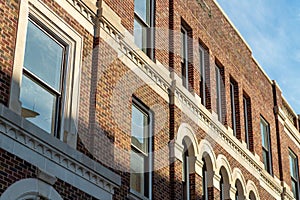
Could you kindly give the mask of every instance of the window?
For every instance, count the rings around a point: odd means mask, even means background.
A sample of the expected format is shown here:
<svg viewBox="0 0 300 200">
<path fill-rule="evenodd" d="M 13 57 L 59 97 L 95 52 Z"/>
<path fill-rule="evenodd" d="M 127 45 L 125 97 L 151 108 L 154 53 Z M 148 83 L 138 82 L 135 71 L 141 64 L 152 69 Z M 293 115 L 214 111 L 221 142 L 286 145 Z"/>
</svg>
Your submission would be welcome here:
<svg viewBox="0 0 300 200">
<path fill-rule="evenodd" d="M 250 147 L 254 144 L 251 144 L 253 139 L 252 136 L 252 126 L 251 113 L 251 109 L 250 98 L 246 95 L 244 93 L 243 97 L 243 101 L 244 115 L 244 122 L 245 136 L 245 140 L 248 149 L 252 150 L 253 147 Z M 251 141 L 250 139 L 251 137 Z"/>
<path fill-rule="evenodd" d="M 28 23 L 24 61 L 23 73 L 20 96 L 20 100 L 22 103 L 22 116 L 38 126 L 47 132 L 51 134 L 59 136 L 62 111 L 64 99 L 63 92 L 65 90 L 64 81 L 65 69 L 67 57 L 67 46 L 54 35 L 50 34 L 33 20 L 30 19 Z"/>
<path fill-rule="evenodd" d="M 135 0 L 134 3 L 134 12 L 135 10 L 134 19 L 134 39 L 137 46 L 143 51 L 151 58 L 153 58 L 153 51 L 152 47 L 153 43 L 153 33 L 151 29 L 152 28 L 154 19 L 153 20 L 154 14 L 154 0 Z"/>
<path fill-rule="evenodd" d="M 183 86 L 188 89 L 189 83 L 188 79 L 189 79 L 188 69 L 188 65 L 189 59 L 188 60 L 189 55 L 188 48 L 188 32 L 186 28 L 182 26 L 181 29 L 181 68 L 182 76 Z"/>
<path fill-rule="evenodd" d="M 232 78 L 230 81 L 230 93 L 231 109 L 232 127 L 234 136 L 235 136 L 240 139 L 240 135 L 239 120 L 239 110 L 238 95 L 239 97 L 238 91 L 238 87 L 237 82 L 235 82 Z"/>
<path fill-rule="evenodd" d="M 208 177 L 206 163 L 204 159 L 204 157 L 202 160 L 204 164 L 202 168 L 202 185 L 203 195 L 202 200 L 208 200 Z"/>
<path fill-rule="evenodd" d="M 189 178 L 190 174 L 190 162 L 189 158 L 188 151 L 185 151 L 184 155 L 183 156 L 183 177 L 184 175 L 183 180 L 183 194 L 184 200 L 190 200 L 190 176 Z"/>
<path fill-rule="evenodd" d="M 223 177 L 221 174 L 220 185 L 220 200 L 224 200 L 225 199 L 224 196 L 225 196 L 224 191 L 224 182 Z"/>
<path fill-rule="evenodd" d="M 82 42 L 83 38 L 62 19 L 55 15 L 50 9 L 40 2 L 30 0 L 28 1 L 20 1 L 20 19 L 18 22 L 18 27 L 25 27 L 25 29 L 19 29 L 17 33 L 15 53 L 10 95 L 9 108 L 15 112 L 21 115 L 31 122 L 45 131 L 57 137 L 61 140 L 67 143 L 72 147 L 76 148 L 79 99 L 79 92 L 81 65 Z"/>
<path fill-rule="evenodd" d="M 130 177 L 130 187 L 133 192 L 151 199 L 151 163 L 152 165 L 151 156 L 152 149 L 151 128 L 151 117 L 150 112 L 139 102 L 133 99 L 132 112 L 131 137 L 131 147 L 130 168 L 131 172 Z"/>
<path fill-rule="evenodd" d="M 207 81 L 206 76 L 207 66 L 205 60 L 206 51 L 200 44 L 199 47 L 199 55 L 200 61 L 199 59 L 200 65 L 200 93 L 201 101 L 202 105 L 206 106 L 206 87 L 207 87 L 206 83 Z"/>
<path fill-rule="evenodd" d="M 265 170 L 271 174 L 272 174 L 272 163 L 271 154 L 270 137 L 270 130 L 268 122 L 266 121 L 261 117 L 260 124 L 262 140 L 262 153 L 263 161 L 265 168 Z"/>
<path fill-rule="evenodd" d="M 294 198 L 297 200 L 299 200 L 299 180 L 298 161 L 297 157 L 290 149 L 289 152 L 289 158 L 290 166 L 291 184 L 291 188 L 294 195 Z"/>
<path fill-rule="evenodd" d="M 223 68 L 222 68 L 217 65 L 216 64 L 216 69 L 215 67 L 216 73 L 216 102 L 217 108 L 218 120 L 224 123 L 222 118 L 223 114 L 223 96 L 224 90 L 223 73 Z"/>
</svg>

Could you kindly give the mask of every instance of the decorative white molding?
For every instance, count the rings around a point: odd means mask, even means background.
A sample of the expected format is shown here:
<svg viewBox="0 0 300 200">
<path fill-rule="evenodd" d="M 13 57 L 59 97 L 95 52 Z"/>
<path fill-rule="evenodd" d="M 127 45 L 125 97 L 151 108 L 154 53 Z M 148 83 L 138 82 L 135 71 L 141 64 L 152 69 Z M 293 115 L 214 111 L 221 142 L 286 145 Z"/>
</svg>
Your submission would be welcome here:
<svg viewBox="0 0 300 200">
<path fill-rule="evenodd" d="M 2 105 L 0 105 L 0 136 L 3 134 L 20 145 L 29 149 L 39 155 L 43 156 L 45 160 L 50 160 L 59 166 L 77 175 L 90 183 L 95 185 L 111 194 L 114 194 L 114 189 L 120 185 L 120 178 L 115 174 L 71 147 L 58 140 L 37 127 L 6 108 Z M 106 178 L 104 176 L 114 177 L 111 179 L 117 179 L 116 184 Z M 14 145 L 12 148 L 13 153 L 20 148 Z M 4 139 L 0 144 L 1 148 L 5 144 L 6 140 Z M 5 117 L 8 116 L 8 119 Z"/>
<path fill-rule="evenodd" d="M 27 178 L 29 179 L 23 179 L 19 181 L 16 182 L 8 187 L 1 196 L 0 200 L 6 200 L 27 199 L 36 199 L 39 195 L 48 199 L 59 200 L 63 200 L 63 199 L 55 189 L 50 185 L 40 180 L 31 178 Z M 33 198 L 28 198 L 29 196 Z"/>
<path fill-rule="evenodd" d="M 216 138 L 221 140 L 228 145 L 223 149 L 229 148 L 233 150 L 239 157 L 236 159 L 244 160 L 260 175 L 259 179 L 264 180 L 263 182 L 268 184 L 264 185 L 267 190 L 275 190 L 278 195 L 282 189 L 278 184 L 273 177 L 266 177 L 262 172 L 264 171 L 263 166 L 258 156 L 252 154 L 249 150 L 245 149 L 243 144 L 239 141 L 229 134 L 227 129 L 220 123 L 216 122 L 213 118 L 213 114 L 206 111 L 200 105 L 196 105 L 196 98 L 188 93 L 188 91 L 184 91 L 180 86 L 176 86 L 175 91 L 174 91 L 176 100 L 175 102 L 178 107 L 184 112 L 192 113 L 194 116 L 189 115 L 198 125 L 200 120 L 209 130 L 214 132 L 220 137 Z M 119 50 L 128 58 L 151 79 L 155 83 L 164 91 L 168 93 L 169 88 L 171 88 L 171 80 L 165 75 L 161 76 L 157 71 L 158 68 L 156 64 L 149 64 L 149 62 L 146 62 L 137 49 L 132 42 L 128 41 L 127 36 L 125 39 L 125 34 L 122 34 L 123 28 L 120 32 L 114 24 L 113 26 L 104 15 L 101 19 L 100 28 L 104 30 L 119 46 Z M 182 161 L 181 155 L 182 149 L 181 145 L 175 144 L 175 157 Z"/>
</svg>

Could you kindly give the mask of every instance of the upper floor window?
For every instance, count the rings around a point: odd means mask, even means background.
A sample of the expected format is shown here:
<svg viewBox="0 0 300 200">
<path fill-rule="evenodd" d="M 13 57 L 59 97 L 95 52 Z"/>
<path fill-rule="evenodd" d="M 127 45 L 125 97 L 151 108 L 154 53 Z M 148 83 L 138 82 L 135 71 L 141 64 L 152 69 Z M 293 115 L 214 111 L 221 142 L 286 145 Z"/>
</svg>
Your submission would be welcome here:
<svg viewBox="0 0 300 200">
<path fill-rule="evenodd" d="M 135 10 L 134 19 L 134 39 L 137 46 L 141 49 L 151 58 L 153 58 L 153 47 L 152 49 L 153 43 L 153 30 L 150 28 L 153 26 L 154 8 L 154 0 L 135 0 L 134 3 L 134 12 Z"/>
<path fill-rule="evenodd" d="M 181 69 L 183 85 L 186 88 L 190 87 L 189 86 L 189 81 L 188 64 L 189 60 L 188 43 L 188 32 L 186 28 L 182 26 L 181 29 Z"/>
<path fill-rule="evenodd" d="M 231 109 L 232 127 L 234 136 L 240 138 L 239 117 L 239 102 L 238 98 L 239 96 L 238 91 L 238 87 L 237 82 L 232 79 L 230 81 L 230 93 Z"/>
<path fill-rule="evenodd" d="M 261 133 L 262 139 L 262 153 L 263 161 L 265 168 L 265 170 L 272 174 L 272 159 L 271 152 L 270 135 L 270 129 L 269 124 L 266 120 L 261 117 L 260 124 Z"/>
<path fill-rule="evenodd" d="M 151 118 L 151 114 L 148 109 L 147 109 L 139 102 L 133 99 L 132 112 L 131 137 L 131 146 L 130 169 L 130 187 L 133 193 L 149 198 L 151 198 L 151 187 L 152 183 L 151 172 L 152 162 L 151 155 L 152 149 Z"/>
<path fill-rule="evenodd" d="M 245 136 L 245 140 L 248 149 L 253 150 L 253 144 L 250 144 L 253 142 L 252 129 L 252 122 L 251 111 L 251 107 L 250 98 L 246 95 L 244 93 L 243 98 L 243 102 L 244 118 L 244 122 Z"/>
<path fill-rule="evenodd" d="M 217 65 L 216 66 L 215 70 L 216 78 L 216 102 L 217 110 L 218 120 L 223 123 L 224 123 L 223 115 L 225 114 L 224 106 L 225 102 L 224 86 L 224 68 Z"/>
<path fill-rule="evenodd" d="M 48 133 L 57 137 L 71 146 L 76 147 L 78 124 L 79 91 L 81 64 L 82 42 L 83 40 L 80 34 L 70 27 L 68 23 L 55 14 L 47 7 L 42 3 L 38 1 L 32 4 L 31 0 L 27 1 L 20 1 L 20 14 L 21 18 L 18 22 L 18 27 L 25 27 L 25 29 L 19 29 L 17 33 L 13 72 L 12 77 L 9 106 L 10 109 L 19 114 Z"/>
<path fill-rule="evenodd" d="M 51 134 L 59 136 L 60 131 L 60 127 L 64 97 L 63 93 L 65 85 L 64 85 L 66 61 L 68 56 L 67 52 L 68 46 L 56 36 L 48 32 L 42 27 L 32 20 L 29 20 L 27 30 L 26 42 L 22 80 L 20 96 L 20 100 L 22 103 L 22 116 L 46 131 Z"/>
<path fill-rule="evenodd" d="M 289 151 L 289 157 L 290 167 L 291 185 L 292 186 L 291 188 L 294 195 L 294 198 L 297 200 L 299 199 L 299 179 L 298 160 L 296 155 L 290 150 Z"/>
</svg>

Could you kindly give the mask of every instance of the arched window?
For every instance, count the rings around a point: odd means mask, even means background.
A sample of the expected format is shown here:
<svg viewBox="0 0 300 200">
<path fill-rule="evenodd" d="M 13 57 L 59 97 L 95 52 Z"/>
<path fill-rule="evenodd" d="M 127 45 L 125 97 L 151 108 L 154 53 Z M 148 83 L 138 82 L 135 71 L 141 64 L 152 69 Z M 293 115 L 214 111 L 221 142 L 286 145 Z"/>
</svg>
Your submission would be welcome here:
<svg viewBox="0 0 300 200">
<path fill-rule="evenodd" d="M 251 191 L 249 195 L 249 200 L 256 200 L 256 197 L 253 191 Z"/>
<path fill-rule="evenodd" d="M 220 200 L 224 200 L 224 184 L 223 177 L 221 174 L 220 185 Z"/>
<path fill-rule="evenodd" d="M 220 180 L 220 200 L 230 199 L 230 192 L 229 194 L 230 187 L 228 174 L 225 168 L 223 167 L 221 167 L 220 172 L 221 179 Z"/>
<path fill-rule="evenodd" d="M 204 157 L 202 160 L 204 164 L 203 163 L 202 172 L 202 181 L 203 191 L 203 195 L 202 199 L 204 200 L 208 200 L 208 173 L 206 163 Z"/>
<path fill-rule="evenodd" d="M 241 180 L 236 180 L 235 186 L 236 190 L 235 197 L 236 200 L 244 200 L 245 198 L 245 197 L 242 185 L 240 181 Z"/>
<path fill-rule="evenodd" d="M 183 199 L 186 200 L 190 200 L 191 198 L 190 176 L 194 171 L 195 167 L 195 159 L 193 146 L 191 141 L 188 137 L 184 137 L 183 144 L 184 148 L 183 157 L 183 180 L 182 184 L 183 192 Z"/>
</svg>

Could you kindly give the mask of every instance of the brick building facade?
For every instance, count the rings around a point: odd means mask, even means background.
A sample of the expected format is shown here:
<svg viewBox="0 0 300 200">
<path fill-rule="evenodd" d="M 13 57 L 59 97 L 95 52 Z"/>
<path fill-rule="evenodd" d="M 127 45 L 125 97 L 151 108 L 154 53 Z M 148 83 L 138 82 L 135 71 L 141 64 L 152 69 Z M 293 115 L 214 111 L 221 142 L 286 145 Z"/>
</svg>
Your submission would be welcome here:
<svg viewBox="0 0 300 200">
<path fill-rule="evenodd" d="M 0 34 L 0 200 L 33 199 L 157 199 L 199 199 L 203 200 L 218 199 L 258 200 L 263 199 L 300 199 L 298 160 L 300 153 L 299 119 L 282 95 L 280 87 L 268 77 L 252 56 L 251 50 L 215 0 L 0 0 Z"/>
</svg>

